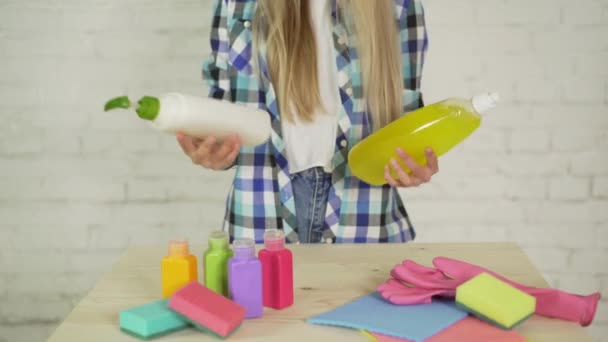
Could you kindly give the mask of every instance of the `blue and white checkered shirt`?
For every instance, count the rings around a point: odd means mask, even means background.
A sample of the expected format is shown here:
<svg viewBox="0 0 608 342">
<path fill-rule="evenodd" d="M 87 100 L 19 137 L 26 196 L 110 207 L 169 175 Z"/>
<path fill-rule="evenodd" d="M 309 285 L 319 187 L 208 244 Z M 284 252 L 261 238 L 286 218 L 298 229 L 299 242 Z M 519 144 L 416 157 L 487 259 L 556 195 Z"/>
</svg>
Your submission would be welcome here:
<svg viewBox="0 0 608 342">
<path fill-rule="evenodd" d="M 263 109 L 270 114 L 272 126 L 271 139 L 265 144 L 251 148 L 243 147 L 236 163 L 236 175 L 227 199 L 224 229 L 228 229 L 231 239 L 251 237 L 258 243 L 262 243 L 264 231 L 268 229 L 283 229 L 290 243 L 297 243 L 295 208 L 288 163 L 286 158 L 276 94 L 270 79 L 263 50 L 259 52 L 257 72 L 253 69 L 251 24 L 258 0 L 215 0 L 211 37 L 212 53 L 203 68 L 203 77 L 209 84 L 211 97 Z M 338 87 L 342 105 L 339 109 L 337 135 L 332 163 L 332 185 L 329 193 L 323 237 L 326 242 L 347 243 L 388 242 L 407 242 L 416 236 L 398 191 L 390 186 L 370 186 L 352 175 L 347 163 L 349 149 L 371 133 L 370 121 L 363 101 L 361 74 L 354 36 L 349 34 L 345 25 L 337 15 L 336 0 L 332 0 L 333 37 L 338 73 Z M 419 108 L 423 103 L 420 87 L 421 73 L 428 42 L 423 10 L 420 0 L 394 0 L 402 53 L 403 77 L 404 86 L 403 95 L 404 113 Z"/>
</svg>

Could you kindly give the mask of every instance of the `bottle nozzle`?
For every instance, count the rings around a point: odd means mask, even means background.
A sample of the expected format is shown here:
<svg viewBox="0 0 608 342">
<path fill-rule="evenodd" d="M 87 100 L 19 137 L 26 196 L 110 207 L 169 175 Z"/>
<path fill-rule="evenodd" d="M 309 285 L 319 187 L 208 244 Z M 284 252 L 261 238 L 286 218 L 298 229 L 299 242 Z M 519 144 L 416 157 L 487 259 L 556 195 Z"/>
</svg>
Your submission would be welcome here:
<svg viewBox="0 0 608 342">
<path fill-rule="evenodd" d="M 169 242 L 169 256 L 179 257 L 188 255 L 189 253 L 189 245 L 187 241 L 185 240 L 173 240 Z"/>
<path fill-rule="evenodd" d="M 284 232 L 282 230 L 274 229 L 270 229 L 265 232 L 264 237 L 264 241 L 266 249 L 271 250 L 280 250 L 284 248 L 285 238 Z"/>
<path fill-rule="evenodd" d="M 229 244 L 229 238 L 227 233 L 223 231 L 212 231 L 209 236 L 209 247 L 213 249 L 223 249 L 228 248 Z"/>
<path fill-rule="evenodd" d="M 495 92 L 486 93 L 477 95 L 472 98 L 472 104 L 474 108 L 479 114 L 483 114 L 497 106 L 500 99 L 499 94 Z"/>
<path fill-rule="evenodd" d="M 253 239 L 249 238 L 243 238 L 241 239 L 236 239 L 233 243 L 233 247 L 234 255 L 239 258 L 247 258 L 255 256 L 255 243 Z"/>
<path fill-rule="evenodd" d="M 105 103 L 104 107 L 104 111 L 108 111 L 114 109 L 120 108 L 127 109 L 131 107 L 131 102 L 128 96 L 121 96 L 109 100 Z"/>
</svg>

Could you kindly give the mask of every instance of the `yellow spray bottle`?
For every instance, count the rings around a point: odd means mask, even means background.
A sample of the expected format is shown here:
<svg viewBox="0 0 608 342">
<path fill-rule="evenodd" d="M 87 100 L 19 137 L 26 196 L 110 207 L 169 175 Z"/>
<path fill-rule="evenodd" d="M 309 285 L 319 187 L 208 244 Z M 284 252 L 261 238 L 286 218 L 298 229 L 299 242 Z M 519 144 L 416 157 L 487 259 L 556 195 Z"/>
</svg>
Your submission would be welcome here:
<svg viewBox="0 0 608 342">
<path fill-rule="evenodd" d="M 412 173 L 400 160 L 395 151 L 399 147 L 405 151 L 420 165 L 426 165 L 425 149 L 430 146 L 438 157 L 443 155 L 467 138 L 481 125 L 481 115 L 495 107 L 499 98 L 497 93 L 487 93 L 474 96 L 470 99 L 450 98 L 424 107 L 409 113 L 385 126 L 369 136 L 354 146 L 349 153 L 348 163 L 354 176 L 371 185 L 382 185 L 387 183 L 384 177 L 384 167 L 389 164 L 390 158 L 395 158 L 406 172 Z M 397 178 L 396 172 L 392 171 L 393 177 Z"/>
<path fill-rule="evenodd" d="M 188 240 L 174 240 L 169 242 L 168 255 L 163 258 L 161 264 L 162 297 L 167 298 L 172 297 L 173 293 L 189 283 L 198 280 L 197 263 L 196 257 L 190 253 Z"/>
</svg>

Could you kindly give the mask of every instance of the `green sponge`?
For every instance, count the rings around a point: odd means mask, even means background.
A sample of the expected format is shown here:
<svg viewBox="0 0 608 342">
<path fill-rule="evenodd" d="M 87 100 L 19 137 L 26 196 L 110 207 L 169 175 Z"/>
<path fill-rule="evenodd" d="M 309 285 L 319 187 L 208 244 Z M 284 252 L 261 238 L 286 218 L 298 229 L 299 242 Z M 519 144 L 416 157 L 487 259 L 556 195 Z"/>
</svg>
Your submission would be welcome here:
<svg viewBox="0 0 608 342">
<path fill-rule="evenodd" d="M 129 309 L 121 311 L 119 316 L 120 326 L 121 330 L 129 334 L 146 340 L 158 337 L 188 327 L 190 324 L 181 316 L 171 310 L 168 306 L 169 299 L 165 299 Z"/>
<path fill-rule="evenodd" d="M 455 301 L 458 306 L 481 319 L 507 330 L 510 329 L 524 321 L 534 314 L 536 306 L 536 298 L 490 275 L 486 273 L 482 273 L 457 287 Z"/>
</svg>

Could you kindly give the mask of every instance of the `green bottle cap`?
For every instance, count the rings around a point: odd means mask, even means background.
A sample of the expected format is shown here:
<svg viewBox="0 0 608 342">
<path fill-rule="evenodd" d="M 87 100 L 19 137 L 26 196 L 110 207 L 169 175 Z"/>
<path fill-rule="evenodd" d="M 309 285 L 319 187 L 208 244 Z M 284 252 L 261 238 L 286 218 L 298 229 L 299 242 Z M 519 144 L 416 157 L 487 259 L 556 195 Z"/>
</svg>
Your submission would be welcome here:
<svg viewBox="0 0 608 342">
<path fill-rule="evenodd" d="M 138 107 L 136 111 L 139 117 L 146 120 L 154 120 L 158 116 L 160 109 L 160 102 L 158 98 L 149 96 L 145 96 L 138 101 Z"/>
<path fill-rule="evenodd" d="M 141 119 L 150 120 L 154 120 L 158 116 L 160 109 L 160 101 L 157 97 L 145 96 L 138 101 L 138 107 L 136 108 L 136 112 Z M 107 101 L 104 107 L 104 110 L 107 111 L 120 108 L 127 109 L 131 108 L 132 104 L 130 100 L 127 96 L 122 96 L 111 99 Z"/>
</svg>

